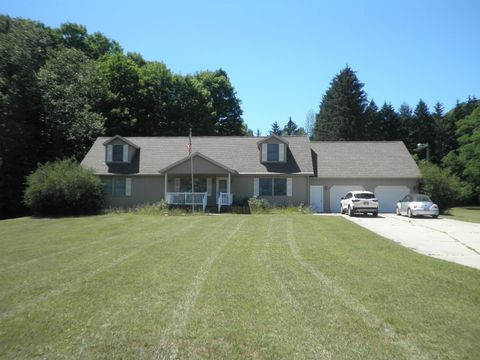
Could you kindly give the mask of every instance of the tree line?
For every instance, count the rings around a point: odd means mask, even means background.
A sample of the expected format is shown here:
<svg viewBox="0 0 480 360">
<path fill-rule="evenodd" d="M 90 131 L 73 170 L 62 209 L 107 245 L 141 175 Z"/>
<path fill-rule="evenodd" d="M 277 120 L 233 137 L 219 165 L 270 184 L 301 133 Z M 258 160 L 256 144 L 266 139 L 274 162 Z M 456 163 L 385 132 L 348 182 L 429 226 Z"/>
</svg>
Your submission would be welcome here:
<svg viewBox="0 0 480 360">
<path fill-rule="evenodd" d="M 420 159 L 426 157 L 425 147 L 418 144 L 428 144 L 429 152 L 429 163 L 421 167 L 426 173 L 444 177 L 446 182 L 453 180 L 456 188 L 461 188 L 457 194 L 457 200 L 479 200 L 480 188 L 480 101 L 471 96 L 464 102 L 458 102 L 454 108 L 446 113 L 441 103 L 437 102 L 431 112 L 423 99 L 413 109 L 404 102 L 397 111 L 390 103 L 384 103 L 380 108 L 373 100 L 369 101 L 366 93 L 363 89 L 364 84 L 360 82 L 353 70 L 347 66 L 334 77 L 322 99 L 310 132 L 312 139 L 323 141 L 403 141 L 409 151 Z"/>
<path fill-rule="evenodd" d="M 246 135 L 248 130 L 243 120 L 240 102 L 226 72 L 221 69 L 186 75 L 174 74 L 163 62 L 147 61 L 138 53 L 124 53 L 119 43 L 98 32 L 90 34 L 84 26 L 71 23 L 62 24 L 59 28 L 48 27 L 39 22 L 0 15 L 0 218 L 18 215 L 25 211 L 21 200 L 25 178 L 40 163 L 59 158 L 72 157 L 78 160 L 82 158 L 96 137 L 102 135 L 154 136 L 187 135 L 190 127 L 196 135 Z"/>
</svg>

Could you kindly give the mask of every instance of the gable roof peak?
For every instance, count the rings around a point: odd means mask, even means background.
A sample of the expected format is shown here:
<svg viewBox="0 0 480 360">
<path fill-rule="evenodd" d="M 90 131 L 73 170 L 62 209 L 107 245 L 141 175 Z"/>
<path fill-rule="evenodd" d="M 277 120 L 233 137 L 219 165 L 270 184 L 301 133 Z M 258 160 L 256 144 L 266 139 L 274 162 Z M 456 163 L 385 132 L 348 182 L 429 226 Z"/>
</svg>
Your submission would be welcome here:
<svg viewBox="0 0 480 360">
<path fill-rule="evenodd" d="M 257 144 L 259 145 L 273 138 L 283 143 L 288 145 L 289 142 L 283 137 L 278 135 L 272 134 L 270 135 L 265 137 L 258 141 Z"/>
<path fill-rule="evenodd" d="M 117 134 L 112 137 L 108 139 L 104 142 L 103 143 L 104 146 L 108 145 L 110 143 L 115 140 L 120 140 L 125 143 L 137 149 L 140 149 L 140 147 L 129 140 Z"/>
</svg>

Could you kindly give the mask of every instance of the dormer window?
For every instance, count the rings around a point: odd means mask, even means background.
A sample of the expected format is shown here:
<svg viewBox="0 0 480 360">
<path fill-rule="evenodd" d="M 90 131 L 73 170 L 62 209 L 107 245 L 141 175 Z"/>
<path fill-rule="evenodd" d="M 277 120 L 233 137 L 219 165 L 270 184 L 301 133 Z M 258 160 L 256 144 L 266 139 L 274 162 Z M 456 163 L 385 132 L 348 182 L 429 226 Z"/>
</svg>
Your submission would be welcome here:
<svg viewBox="0 0 480 360">
<path fill-rule="evenodd" d="M 267 144 L 267 161 L 279 161 L 279 144 Z"/>
<path fill-rule="evenodd" d="M 115 162 L 122 162 L 127 161 L 123 159 L 124 152 L 124 146 L 122 145 L 112 145 L 112 161 Z"/>
<path fill-rule="evenodd" d="M 260 151 L 260 161 L 264 163 L 273 162 L 271 163 L 280 162 L 287 162 L 287 155 L 288 141 L 280 136 L 275 135 L 271 135 L 268 137 L 264 138 L 257 143 Z"/>
<path fill-rule="evenodd" d="M 106 163 L 127 163 L 131 162 L 134 155 L 140 148 L 136 145 L 127 139 L 117 135 L 102 143 L 106 148 Z"/>
</svg>

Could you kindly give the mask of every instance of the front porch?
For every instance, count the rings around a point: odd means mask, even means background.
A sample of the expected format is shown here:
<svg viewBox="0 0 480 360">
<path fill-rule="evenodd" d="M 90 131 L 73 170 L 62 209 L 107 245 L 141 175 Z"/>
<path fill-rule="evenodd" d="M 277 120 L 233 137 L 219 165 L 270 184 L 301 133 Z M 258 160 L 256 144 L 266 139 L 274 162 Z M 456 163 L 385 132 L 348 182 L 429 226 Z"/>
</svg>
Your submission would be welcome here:
<svg viewBox="0 0 480 360">
<path fill-rule="evenodd" d="M 184 206 L 201 206 L 204 212 L 207 207 L 217 206 L 217 212 L 221 212 L 223 206 L 232 206 L 233 196 L 231 189 L 231 175 L 235 171 L 199 153 L 195 153 L 190 157 L 186 157 L 174 163 L 160 171 L 164 176 L 165 187 L 164 192 L 166 201 L 170 204 Z M 193 171 L 193 185 L 192 182 L 192 169 Z"/>
<path fill-rule="evenodd" d="M 167 203 L 171 205 L 188 206 L 201 206 L 204 213 L 208 204 L 208 192 L 166 192 L 166 199 Z M 231 206 L 233 199 L 233 194 L 220 192 L 216 198 L 217 210 L 220 214 L 222 206 Z"/>
</svg>

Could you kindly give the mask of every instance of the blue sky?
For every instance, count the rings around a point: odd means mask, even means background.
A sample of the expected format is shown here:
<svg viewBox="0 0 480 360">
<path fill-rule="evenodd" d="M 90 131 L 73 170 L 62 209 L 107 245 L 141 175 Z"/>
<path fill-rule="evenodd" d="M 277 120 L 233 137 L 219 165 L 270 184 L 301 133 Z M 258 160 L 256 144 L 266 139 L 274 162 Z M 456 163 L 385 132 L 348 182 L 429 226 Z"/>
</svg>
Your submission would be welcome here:
<svg viewBox="0 0 480 360">
<path fill-rule="evenodd" d="M 0 4 L 0 13 L 37 20 L 55 28 L 64 22 L 75 22 L 86 26 L 89 32 L 99 31 L 120 43 L 125 50 L 141 53 L 147 60 L 162 61 L 175 72 L 184 74 L 221 68 L 226 70 L 241 100 L 245 120 L 250 128 L 266 134 L 275 120 L 283 127 L 290 116 L 300 126 L 304 125 L 307 113 L 311 110 L 318 112 L 320 102 L 332 78 L 348 64 L 365 85 L 364 89 L 380 106 L 385 100 L 397 108 L 404 102 L 414 107 L 421 97 L 432 108 L 436 101 L 442 102 L 447 110 L 470 95 L 480 97 L 480 0 L 354 1 L 250 1 L 141 1 L 103 1 L 3 0 Z"/>
</svg>

